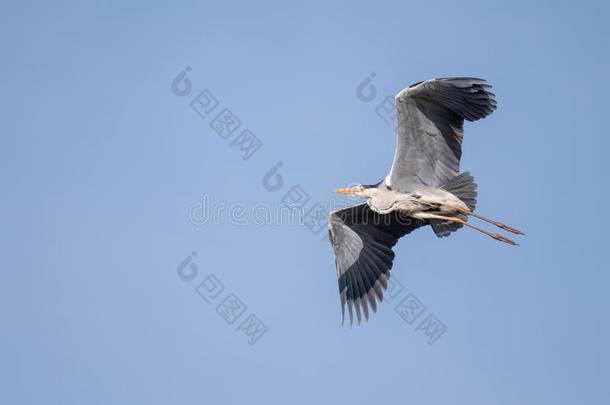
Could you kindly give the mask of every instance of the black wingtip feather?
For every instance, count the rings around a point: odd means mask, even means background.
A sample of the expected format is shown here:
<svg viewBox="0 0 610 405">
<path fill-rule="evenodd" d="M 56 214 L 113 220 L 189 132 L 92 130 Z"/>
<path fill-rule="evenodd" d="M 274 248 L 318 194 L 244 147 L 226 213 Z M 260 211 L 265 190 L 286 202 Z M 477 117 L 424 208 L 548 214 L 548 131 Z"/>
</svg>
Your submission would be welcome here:
<svg viewBox="0 0 610 405">
<path fill-rule="evenodd" d="M 331 214 L 329 221 L 331 232 L 331 241 L 335 250 L 339 290 L 342 309 L 342 322 L 346 324 L 348 316 L 351 327 L 357 320 L 358 324 L 368 320 L 369 316 L 380 308 L 379 303 L 383 302 L 383 292 L 387 287 L 387 281 L 394 257 L 393 247 L 399 238 L 427 223 L 402 222 L 395 214 L 388 214 L 381 216 L 375 213 L 365 204 L 360 204 Z M 359 238 L 362 248 L 358 251 L 353 250 L 357 243 L 352 239 L 345 238 Z"/>
<path fill-rule="evenodd" d="M 448 107 L 468 121 L 475 121 L 483 118 L 489 115 L 496 109 L 497 105 L 495 98 L 495 94 L 491 92 L 492 86 L 486 83 L 485 79 L 460 77 L 454 78 L 443 78 L 436 81 L 440 87 L 439 97 L 441 102 L 445 102 Z M 455 101 L 458 101 L 457 106 Z"/>
</svg>

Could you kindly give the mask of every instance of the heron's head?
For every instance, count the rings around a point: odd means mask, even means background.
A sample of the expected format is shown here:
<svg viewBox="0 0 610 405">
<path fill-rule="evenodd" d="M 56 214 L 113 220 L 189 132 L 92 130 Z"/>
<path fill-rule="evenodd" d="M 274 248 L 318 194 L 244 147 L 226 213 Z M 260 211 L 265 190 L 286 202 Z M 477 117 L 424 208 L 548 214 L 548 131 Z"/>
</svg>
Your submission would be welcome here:
<svg viewBox="0 0 610 405">
<path fill-rule="evenodd" d="M 376 186 L 368 185 L 358 185 L 351 188 L 340 188 L 335 190 L 336 193 L 355 196 L 356 197 L 364 198 L 368 198 L 372 197 L 375 190 L 376 190 Z"/>
</svg>

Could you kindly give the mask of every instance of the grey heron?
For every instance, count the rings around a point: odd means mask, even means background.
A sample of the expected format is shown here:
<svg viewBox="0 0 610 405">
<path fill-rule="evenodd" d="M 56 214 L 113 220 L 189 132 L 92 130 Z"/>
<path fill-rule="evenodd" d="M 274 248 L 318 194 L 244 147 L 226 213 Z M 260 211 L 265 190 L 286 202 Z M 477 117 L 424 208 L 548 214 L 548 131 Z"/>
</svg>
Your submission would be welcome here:
<svg viewBox="0 0 610 405">
<path fill-rule="evenodd" d="M 362 318 L 368 319 L 370 307 L 374 313 L 387 285 L 394 258 L 393 247 L 401 237 L 420 227 L 430 225 L 437 237 L 445 237 L 464 225 L 504 243 L 516 245 L 514 241 L 500 234 L 490 232 L 467 222 L 469 217 L 474 217 L 515 234 L 524 234 L 519 230 L 474 212 L 478 188 L 469 172 L 459 173 L 464 120 L 475 121 L 485 117 L 496 109 L 496 102 L 490 86 L 483 79 L 464 77 L 432 79 L 416 83 L 398 93 L 394 98 L 398 124 L 395 154 L 389 174 L 375 185 L 359 185 L 334 191 L 366 199 L 364 203 L 331 212 L 328 219 L 330 240 L 334 249 L 343 320 L 347 306 L 351 325 L 355 311 L 359 324 Z"/>
</svg>

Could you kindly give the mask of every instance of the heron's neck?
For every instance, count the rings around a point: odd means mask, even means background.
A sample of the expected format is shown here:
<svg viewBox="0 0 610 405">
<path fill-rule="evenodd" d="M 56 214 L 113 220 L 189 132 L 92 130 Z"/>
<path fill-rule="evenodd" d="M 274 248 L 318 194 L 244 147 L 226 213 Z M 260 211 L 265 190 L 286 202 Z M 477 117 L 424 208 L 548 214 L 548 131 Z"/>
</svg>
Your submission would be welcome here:
<svg viewBox="0 0 610 405">
<path fill-rule="evenodd" d="M 363 190 L 362 197 L 367 199 L 374 198 L 378 193 L 378 189 L 376 188 L 367 188 Z"/>
</svg>

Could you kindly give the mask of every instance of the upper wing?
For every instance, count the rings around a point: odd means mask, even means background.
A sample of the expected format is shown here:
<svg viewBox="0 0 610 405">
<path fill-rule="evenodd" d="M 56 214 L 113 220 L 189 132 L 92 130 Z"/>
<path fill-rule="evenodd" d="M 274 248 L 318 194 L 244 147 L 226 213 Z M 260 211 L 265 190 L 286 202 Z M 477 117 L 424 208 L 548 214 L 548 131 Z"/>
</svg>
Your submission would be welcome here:
<svg viewBox="0 0 610 405">
<path fill-rule="evenodd" d="M 411 191 L 421 185 L 440 187 L 459 174 L 464 119 L 473 121 L 486 117 L 496 109 L 495 95 L 490 92 L 491 87 L 484 79 L 470 78 L 440 78 L 415 84 L 397 94 L 395 98 L 398 123 L 397 144 L 393 163 L 389 176 L 389 186 L 402 191 Z"/>
<path fill-rule="evenodd" d="M 336 257 L 336 266 L 342 309 L 342 318 L 344 319 L 346 303 L 349 311 L 350 324 L 353 320 L 353 308 L 355 308 L 359 324 L 361 319 L 361 308 L 365 318 L 368 319 L 368 305 L 375 312 L 377 308 L 377 301 L 381 302 L 383 298 L 383 290 L 386 289 L 394 257 L 393 247 L 400 237 L 427 223 L 423 221 L 413 219 L 400 213 L 378 214 L 371 210 L 366 203 L 331 212 L 329 216 L 329 235 Z"/>
</svg>

